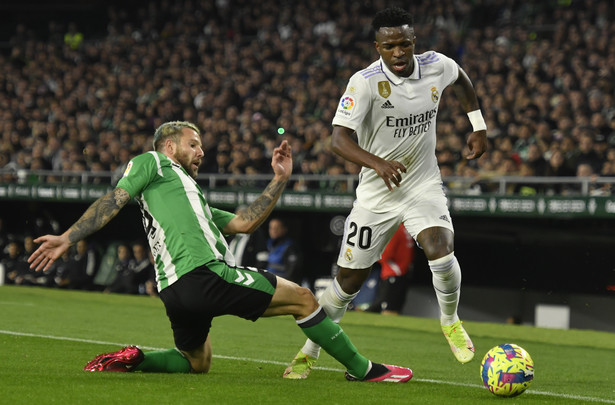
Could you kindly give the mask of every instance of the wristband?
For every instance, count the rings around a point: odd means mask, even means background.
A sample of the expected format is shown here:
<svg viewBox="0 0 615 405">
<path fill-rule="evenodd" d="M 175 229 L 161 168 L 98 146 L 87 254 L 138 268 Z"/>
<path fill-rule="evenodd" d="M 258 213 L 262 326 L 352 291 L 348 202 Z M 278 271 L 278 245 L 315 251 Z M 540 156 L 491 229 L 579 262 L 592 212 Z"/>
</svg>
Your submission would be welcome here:
<svg viewBox="0 0 615 405">
<path fill-rule="evenodd" d="M 486 124 L 483 117 L 481 112 L 480 109 L 478 109 L 467 113 L 467 115 L 471 124 L 473 128 L 473 132 L 474 132 L 487 129 Z"/>
</svg>

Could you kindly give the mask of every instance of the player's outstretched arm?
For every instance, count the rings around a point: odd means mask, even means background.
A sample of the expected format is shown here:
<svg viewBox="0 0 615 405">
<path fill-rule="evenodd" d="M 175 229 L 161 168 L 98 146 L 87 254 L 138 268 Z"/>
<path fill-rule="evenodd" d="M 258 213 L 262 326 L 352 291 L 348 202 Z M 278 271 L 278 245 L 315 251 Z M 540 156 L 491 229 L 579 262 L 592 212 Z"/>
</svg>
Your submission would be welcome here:
<svg viewBox="0 0 615 405">
<path fill-rule="evenodd" d="M 393 185 L 399 187 L 402 179 L 401 173 L 405 173 L 406 169 L 404 165 L 397 161 L 388 161 L 377 156 L 365 150 L 358 145 L 351 136 L 354 131 L 348 128 L 341 126 L 334 126 L 332 136 L 332 150 L 339 155 L 348 160 L 359 165 L 373 169 L 384 181 L 389 191 L 393 191 Z"/>
<path fill-rule="evenodd" d="M 476 93 L 470 79 L 463 69 L 459 68 L 459 76 L 457 80 L 453 85 L 454 90 L 464 110 L 468 115 L 473 127 L 473 131 L 468 137 L 466 143 L 470 153 L 466 155 L 466 159 L 476 159 L 483 155 L 487 148 L 486 126 L 482 117 Z"/>
<path fill-rule="evenodd" d="M 285 139 L 278 147 L 274 149 L 271 165 L 275 176 L 258 198 L 245 209 L 239 212 L 237 216 L 227 223 L 223 230 L 225 234 L 247 233 L 251 233 L 261 225 L 271 213 L 274 208 L 276 203 L 281 195 L 292 172 L 292 153 L 290 145 Z"/>
<path fill-rule="evenodd" d="M 130 196 L 126 191 L 121 188 L 116 188 L 94 202 L 74 224 L 65 232 L 61 235 L 47 235 L 36 238 L 34 242 L 41 245 L 34 251 L 28 259 L 31 268 L 38 271 L 43 270 L 47 270 L 71 245 L 97 231 L 106 225 L 130 200 Z"/>
</svg>

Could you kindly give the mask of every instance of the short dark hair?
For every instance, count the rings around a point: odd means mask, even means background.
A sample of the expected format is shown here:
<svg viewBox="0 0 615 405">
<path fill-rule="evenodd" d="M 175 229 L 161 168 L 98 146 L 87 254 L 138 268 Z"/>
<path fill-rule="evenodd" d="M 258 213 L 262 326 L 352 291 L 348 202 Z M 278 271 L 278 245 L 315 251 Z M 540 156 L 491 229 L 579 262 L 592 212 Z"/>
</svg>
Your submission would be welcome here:
<svg viewBox="0 0 615 405">
<path fill-rule="evenodd" d="M 381 27 L 396 27 L 404 25 L 409 25 L 411 28 L 414 24 L 413 19 L 413 15 L 409 12 L 401 8 L 397 7 L 391 7 L 377 12 L 372 22 L 372 27 L 376 33 Z"/>
</svg>

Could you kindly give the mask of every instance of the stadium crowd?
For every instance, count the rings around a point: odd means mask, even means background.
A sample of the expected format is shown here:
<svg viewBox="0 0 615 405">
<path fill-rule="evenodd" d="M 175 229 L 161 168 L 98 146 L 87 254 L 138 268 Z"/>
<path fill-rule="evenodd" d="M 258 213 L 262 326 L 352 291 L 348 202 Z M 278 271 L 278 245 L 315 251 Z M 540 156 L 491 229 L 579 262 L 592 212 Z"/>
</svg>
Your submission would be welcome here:
<svg viewBox="0 0 615 405">
<path fill-rule="evenodd" d="M 79 21 L 68 24 L 52 20 L 45 36 L 36 35 L 26 22 L 18 24 L 7 51 L 0 55 L 0 110 L 1 118 L 0 169 L 48 169 L 80 172 L 120 171 L 131 157 L 151 148 L 152 131 L 163 121 L 177 119 L 194 121 L 203 129 L 206 155 L 201 173 L 269 173 L 267 153 L 281 136 L 290 140 L 295 153 L 296 173 L 324 174 L 355 173 L 359 170 L 328 151 L 331 119 L 350 73 L 376 58 L 369 27 L 370 17 L 383 1 L 288 2 L 262 1 L 257 6 L 248 1 L 160 1 L 132 10 L 109 6 L 107 31 L 94 38 L 78 35 Z M 538 176 L 615 175 L 615 47 L 610 39 L 615 33 L 615 6 L 607 1 L 526 2 L 506 0 L 470 2 L 442 0 L 414 2 L 409 6 L 416 18 L 417 52 L 434 49 L 455 57 L 475 83 L 488 128 L 491 151 L 476 163 L 463 160 L 464 138 L 471 127 L 454 98 L 444 97 L 439 116 L 437 154 L 445 176 L 533 175 Z"/>
<path fill-rule="evenodd" d="M 205 157 L 200 173 L 245 174 L 270 173 L 268 152 L 284 137 L 292 144 L 296 174 L 357 174 L 360 168 L 331 153 L 328 145 L 333 114 L 350 74 L 377 58 L 369 23 L 375 11 L 389 4 L 380 0 L 317 2 L 309 0 L 285 1 L 263 0 L 256 4 L 247 0 L 159 0 L 137 5 L 108 6 L 106 32 L 87 36 L 79 31 L 87 21 L 50 21 L 43 36 L 23 20 L 0 53 L 0 171 L 3 182 L 17 182 L 20 169 L 74 172 L 74 177 L 47 176 L 46 182 L 79 181 L 80 174 L 112 172 L 117 181 L 131 157 L 150 149 L 154 128 L 167 120 L 192 120 L 203 130 Z M 454 97 L 443 97 L 438 120 L 436 151 L 443 175 L 481 179 L 502 176 L 615 176 L 615 41 L 615 4 L 606 0 L 571 0 L 547 1 L 486 0 L 473 2 L 442 0 L 413 2 L 408 6 L 414 14 L 418 53 L 433 49 L 455 58 L 473 80 L 487 124 L 490 150 L 476 162 L 463 159 L 465 140 L 471 126 Z M 313 187 L 335 187 L 344 192 L 346 183 L 305 183 L 299 180 L 291 186 L 298 191 Z M 611 193 L 607 186 L 594 192 Z M 550 192 L 566 193 L 565 187 Z"/>
</svg>

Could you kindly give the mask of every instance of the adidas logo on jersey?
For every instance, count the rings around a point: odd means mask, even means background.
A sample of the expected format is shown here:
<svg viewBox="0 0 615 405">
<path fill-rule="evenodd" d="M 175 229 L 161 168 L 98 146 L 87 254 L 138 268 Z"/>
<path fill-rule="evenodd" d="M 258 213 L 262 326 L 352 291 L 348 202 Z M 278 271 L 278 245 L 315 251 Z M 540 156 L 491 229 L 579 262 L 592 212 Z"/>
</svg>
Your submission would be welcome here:
<svg viewBox="0 0 615 405">
<path fill-rule="evenodd" d="M 381 108 L 386 109 L 394 108 L 394 107 L 390 101 L 388 100 L 386 100 L 381 106 Z"/>
<path fill-rule="evenodd" d="M 446 215 L 443 215 L 438 218 L 440 219 L 450 223 L 450 221 Z"/>
</svg>

